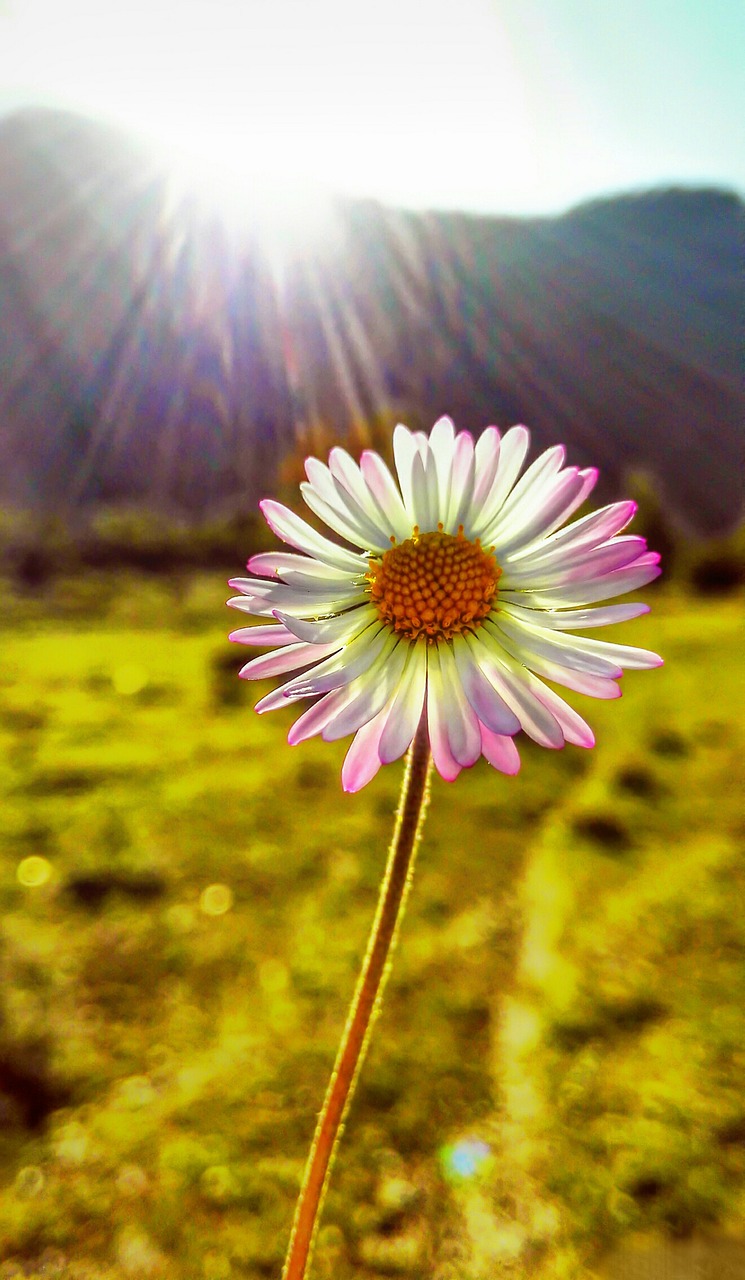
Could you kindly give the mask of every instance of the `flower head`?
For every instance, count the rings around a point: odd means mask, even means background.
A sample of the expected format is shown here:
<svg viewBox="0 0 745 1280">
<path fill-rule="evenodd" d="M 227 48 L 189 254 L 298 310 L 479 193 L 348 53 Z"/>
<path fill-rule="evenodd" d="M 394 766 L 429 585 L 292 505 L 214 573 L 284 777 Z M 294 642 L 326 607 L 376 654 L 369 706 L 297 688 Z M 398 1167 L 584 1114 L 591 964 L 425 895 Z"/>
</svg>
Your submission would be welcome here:
<svg viewBox="0 0 745 1280">
<path fill-rule="evenodd" d="M 398 484 L 379 455 L 365 451 L 358 466 L 341 447 L 331 450 L 328 467 L 313 457 L 306 461 L 307 482 L 300 486 L 306 504 L 346 545 L 329 540 L 280 503 L 266 499 L 260 507 L 277 537 L 302 553 L 274 552 L 253 556 L 247 567 L 258 576 L 230 581 L 240 593 L 229 605 L 275 622 L 233 631 L 231 640 L 275 650 L 250 661 L 239 673 L 249 679 L 296 673 L 256 705 L 260 713 L 299 699 L 313 699 L 289 731 L 292 744 L 319 733 L 328 741 L 355 733 L 341 777 L 346 790 L 357 790 L 407 750 L 425 711 L 435 767 L 449 781 L 483 755 L 496 768 L 512 774 L 520 767 L 513 735 L 520 729 L 542 746 L 594 745 L 591 728 L 545 681 L 600 698 L 617 698 L 622 669 L 658 667 L 662 659 L 648 651 L 577 635 L 573 632 L 631 619 L 649 610 L 643 603 L 588 606 L 643 586 L 659 575 L 659 555 L 648 552 L 644 538 L 620 534 L 635 514 L 634 502 L 617 502 L 565 525 L 593 488 L 597 471 L 565 466 L 562 446 L 547 449 L 520 475 L 530 442 L 527 428 L 517 425 L 503 434 L 489 426 L 477 441 L 442 417 L 427 436 L 398 425 L 392 438 Z"/>
</svg>

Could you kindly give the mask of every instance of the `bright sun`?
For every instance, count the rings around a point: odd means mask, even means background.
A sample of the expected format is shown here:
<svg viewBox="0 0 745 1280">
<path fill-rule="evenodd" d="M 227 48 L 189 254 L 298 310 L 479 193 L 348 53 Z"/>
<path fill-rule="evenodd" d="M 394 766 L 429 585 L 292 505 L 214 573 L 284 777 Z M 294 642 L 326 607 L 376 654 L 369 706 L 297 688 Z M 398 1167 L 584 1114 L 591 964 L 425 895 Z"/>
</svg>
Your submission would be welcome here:
<svg viewBox="0 0 745 1280">
<path fill-rule="evenodd" d="M 460 205 L 470 183 L 470 206 L 478 205 L 478 184 L 482 183 L 484 207 L 500 205 L 494 174 L 526 172 L 537 165 L 524 79 L 493 0 L 439 0 L 426 7 L 421 0 L 380 0 L 348 4 L 337 0 L 131 0 L 126 4 L 98 0 L 8 0 L 0 22 L 0 80 L 7 86 L 36 90 L 44 99 L 91 113 L 137 130 L 191 164 L 219 187 L 218 174 L 231 175 L 233 192 L 246 182 L 288 204 L 287 189 L 331 190 L 412 205 Z"/>
</svg>

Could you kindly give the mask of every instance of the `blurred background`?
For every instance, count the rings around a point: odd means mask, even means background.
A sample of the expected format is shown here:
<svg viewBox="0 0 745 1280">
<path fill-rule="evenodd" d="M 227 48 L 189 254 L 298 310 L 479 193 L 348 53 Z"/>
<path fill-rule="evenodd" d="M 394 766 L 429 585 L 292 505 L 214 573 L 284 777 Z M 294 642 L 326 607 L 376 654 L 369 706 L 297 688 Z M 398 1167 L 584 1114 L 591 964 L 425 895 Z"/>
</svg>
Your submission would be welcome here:
<svg viewBox="0 0 745 1280">
<path fill-rule="evenodd" d="M 286 747 L 283 716 L 258 720 L 226 638 L 225 581 L 271 539 L 256 519 L 257 499 L 270 492 L 294 503 L 304 457 L 339 443 L 385 453 L 396 420 L 427 429 L 442 412 L 469 430 L 527 422 L 537 449 L 563 440 L 572 463 L 601 467 L 600 500 L 629 494 L 641 502 L 637 526 L 664 555 L 665 577 L 647 594 L 653 613 L 617 636 L 661 651 L 665 669 L 630 677 L 621 704 L 580 707 L 597 729 L 596 751 L 542 752 L 521 741 L 522 774 L 508 780 L 479 765 L 450 788 L 438 780 L 393 977 L 328 1198 L 316 1262 L 318 1277 L 405 1275 L 449 1280 L 745 1276 L 745 943 L 743 877 L 743 414 L 745 22 L 729 2 L 473 0 L 342 5 L 336 0 L 96 4 L 78 0 L 0 0 L 0 525 L 3 666 L 0 672 L 0 1276 L 253 1278 L 278 1276 L 302 1165 L 369 927 L 401 776 L 392 767 L 355 798 L 340 793 L 341 744 Z"/>
</svg>

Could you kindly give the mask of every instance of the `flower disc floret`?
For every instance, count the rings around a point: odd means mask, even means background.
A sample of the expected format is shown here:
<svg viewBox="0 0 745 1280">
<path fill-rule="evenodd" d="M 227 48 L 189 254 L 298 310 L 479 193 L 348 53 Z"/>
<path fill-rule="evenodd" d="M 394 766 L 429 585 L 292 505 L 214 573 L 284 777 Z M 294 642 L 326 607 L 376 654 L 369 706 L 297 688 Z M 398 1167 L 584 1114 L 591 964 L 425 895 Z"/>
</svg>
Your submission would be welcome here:
<svg viewBox="0 0 745 1280">
<path fill-rule="evenodd" d="M 448 640 L 467 629 L 476 629 L 491 612 L 501 571 L 491 548 L 488 552 L 481 547 L 479 539 L 472 541 L 465 537 L 462 524 L 456 536 L 444 532 L 441 523 L 436 531 L 423 533 L 415 526 L 411 538 L 393 546 L 380 558 L 370 558 L 368 578 L 370 596 L 381 619 L 397 633 L 412 640 L 421 637 Z"/>
</svg>

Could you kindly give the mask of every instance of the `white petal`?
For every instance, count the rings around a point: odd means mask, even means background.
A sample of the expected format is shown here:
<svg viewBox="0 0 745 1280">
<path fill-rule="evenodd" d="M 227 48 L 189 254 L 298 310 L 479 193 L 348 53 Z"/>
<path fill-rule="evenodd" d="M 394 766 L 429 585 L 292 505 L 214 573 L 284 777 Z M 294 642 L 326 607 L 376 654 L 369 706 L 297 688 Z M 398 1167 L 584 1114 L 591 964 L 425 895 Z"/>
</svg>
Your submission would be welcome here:
<svg viewBox="0 0 745 1280">
<path fill-rule="evenodd" d="M 612 679 L 621 677 L 622 669 L 617 663 L 587 648 L 591 642 L 567 633 L 550 631 L 546 629 L 528 627 L 503 613 L 497 613 L 494 624 L 485 624 L 485 630 L 494 637 L 495 641 L 524 666 L 531 667 L 537 662 L 548 660 L 579 671 Z"/>
<path fill-rule="evenodd" d="M 488 493 L 491 489 L 499 466 L 500 444 L 500 431 L 494 426 L 489 426 L 481 434 L 475 444 L 475 483 L 473 497 L 471 518 L 475 520 L 478 516 Z"/>
<path fill-rule="evenodd" d="M 444 531 L 452 534 L 457 533 L 459 526 L 463 523 L 466 536 L 470 536 L 465 528 L 468 515 L 471 510 L 475 480 L 475 450 L 472 436 L 467 432 L 460 432 L 456 438 L 449 493 L 447 497 L 447 507 L 443 501 L 443 521 Z"/>
<path fill-rule="evenodd" d="M 239 676 L 246 679 L 260 679 L 269 678 L 295 670 L 324 659 L 337 650 L 338 646 L 332 645 L 321 646 L 300 643 L 295 645 L 288 645 L 271 654 L 262 655 L 251 660 L 240 669 Z"/>
<path fill-rule="evenodd" d="M 264 588 L 275 586 L 288 587 L 311 596 L 318 594 L 333 597 L 334 593 L 340 595 L 352 590 L 364 589 L 363 580 L 368 570 L 368 559 L 360 555 L 358 570 L 354 577 L 348 573 L 328 568 L 327 574 L 308 573 L 302 565 L 290 568 L 285 568 L 281 575 L 275 573 L 261 580 L 239 579 L 233 580 L 233 584 L 248 593 L 254 589 L 243 584 L 260 581 Z M 300 561 L 305 560 L 308 565 L 315 565 L 319 563 L 308 558 L 296 557 Z M 266 590 L 261 595 L 265 598 Z"/>
<path fill-rule="evenodd" d="M 423 431 L 418 431 L 412 434 L 417 450 L 424 463 L 429 451 L 429 439 L 427 433 Z"/>
<path fill-rule="evenodd" d="M 484 529 L 488 528 L 503 505 L 515 482 L 522 466 L 529 446 L 530 436 L 526 427 L 519 425 L 508 430 L 502 439 L 500 445 L 497 471 L 491 489 L 482 500 L 483 504 L 480 512 L 474 511 L 472 527 L 466 534 L 471 538 L 482 537 Z"/>
<path fill-rule="evenodd" d="M 377 454 L 371 451 L 364 451 L 361 460 L 361 470 L 365 480 L 390 525 L 391 532 L 400 541 L 406 540 L 412 533 L 413 521 L 404 506 L 394 480 L 387 466 Z"/>
<path fill-rule="evenodd" d="M 510 560 L 515 562 L 523 560 L 532 564 L 541 563 L 545 560 L 552 561 L 571 548 L 573 553 L 599 545 L 606 542 L 628 525 L 636 513 L 637 505 L 633 500 L 611 504 L 587 515 L 551 535 L 538 547 L 530 546 L 515 552 Z"/>
<path fill-rule="evenodd" d="M 243 644 L 259 647 L 294 644 L 298 637 L 287 630 L 284 626 L 268 625 L 260 625 L 239 629 L 230 633 L 228 638 L 232 641 Z"/>
<path fill-rule="evenodd" d="M 254 709 L 257 713 L 262 714 L 271 711 L 282 709 L 288 706 L 289 702 L 284 691 L 286 686 L 282 685 L 277 688 L 259 700 L 255 705 Z"/>
<path fill-rule="evenodd" d="M 583 609 L 567 610 L 552 610 L 532 609 L 514 605 L 503 605 L 500 600 L 500 607 L 507 613 L 520 618 L 524 621 L 558 630 L 585 630 L 632 620 L 649 612 L 650 606 L 640 602 L 634 602 Z"/>
<path fill-rule="evenodd" d="M 337 496 L 334 484 L 334 479 L 327 465 L 313 456 L 306 458 L 304 466 L 308 482 L 314 487 L 319 496 L 332 506 L 336 504 Z"/>
<path fill-rule="evenodd" d="M 298 717 L 291 727 L 287 738 L 289 745 L 295 745 L 306 740 L 322 731 L 329 722 L 351 699 L 351 695 L 348 689 L 344 688 L 332 692 L 322 697 Z"/>
<path fill-rule="evenodd" d="M 437 508 L 436 473 L 436 464 L 430 453 L 425 460 L 418 453 L 413 462 L 411 472 L 412 500 L 411 508 L 415 523 L 423 533 L 436 528 L 438 514 Z"/>
<path fill-rule="evenodd" d="M 454 656 L 465 694 L 480 721 L 493 732 L 500 735 L 512 735 L 520 729 L 520 721 L 479 668 L 477 657 L 468 642 L 469 636 L 455 636 L 453 643 Z"/>
<path fill-rule="evenodd" d="M 307 481 L 300 484 L 300 491 L 306 504 L 327 526 L 352 543 L 366 550 L 374 550 L 381 551 L 389 546 L 389 538 L 385 532 L 375 527 L 370 520 L 361 513 L 354 513 L 350 510 L 351 498 L 342 506 L 342 502 L 331 503 L 319 495 L 315 487 Z"/>
<path fill-rule="evenodd" d="M 427 693 L 426 698 L 429 741 L 435 766 L 442 777 L 448 781 L 454 781 L 462 768 L 452 754 L 448 738 L 444 707 L 444 697 L 440 673 L 439 664 L 432 661 L 432 650 L 428 655 Z"/>
<path fill-rule="evenodd" d="M 310 595 L 315 595 L 319 590 L 328 591 L 330 595 L 335 588 L 339 597 L 345 591 L 365 592 L 364 578 L 368 570 L 367 560 L 360 568 L 358 573 L 353 580 L 347 575 L 339 575 L 335 581 L 317 579 L 296 571 L 286 571 L 283 575 L 283 581 L 287 586 Z"/>
<path fill-rule="evenodd" d="M 443 462 L 449 462 L 455 437 L 455 430 L 453 420 L 447 415 L 442 415 L 435 423 L 429 434 L 428 441 L 431 448 L 437 453 L 442 453 Z"/>
<path fill-rule="evenodd" d="M 390 532 L 386 521 L 358 473 L 358 486 L 361 497 L 359 501 L 349 487 L 353 480 L 342 458 L 348 458 L 349 466 L 355 469 L 355 464 L 342 449 L 332 450 L 334 469 L 313 458 L 306 459 L 306 472 L 311 488 L 323 502 L 351 527 L 357 530 L 362 545 L 384 546 L 388 544 Z M 335 473 L 335 469 L 347 474 L 348 482 L 344 483 Z"/>
<path fill-rule="evenodd" d="M 536 698 L 528 686 L 527 672 L 504 651 L 496 655 L 493 642 L 488 646 L 480 637 L 472 636 L 469 641 L 477 659 L 479 668 L 517 717 L 526 733 L 541 745 L 552 748 L 563 746 L 564 738 L 560 726 L 555 718 Z"/>
<path fill-rule="evenodd" d="M 507 514 L 506 506 L 499 514 L 494 524 L 485 531 L 484 542 L 497 546 L 503 560 L 519 547 L 534 542 L 547 531 L 554 528 L 556 521 L 563 519 L 563 512 L 572 505 L 586 486 L 586 481 L 577 468 L 571 467 L 548 479 L 532 493 L 528 492 L 522 501 Z"/>
<path fill-rule="evenodd" d="M 384 763 L 390 763 L 399 758 L 409 746 L 416 732 L 421 716 L 426 687 L 426 646 L 421 643 L 412 643 L 409 648 L 406 665 L 401 677 L 399 687 L 392 701 L 390 712 L 380 740 L 379 749 L 380 760 Z"/>
<path fill-rule="evenodd" d="M 377 614 L 373 606 L 365 605 L 322 620 L 302 620 L 277 610 L 275 614 L 291 633 L 299 639 L 312 644 L 327 644 L 335 642 L 339 645 L 349 643 L 353 637 L 375 621 Z"/>
<path fill-rule="evenodd" d="M 228 583 L 245 595 L 264 600 L 281 593 L 310 596 L 321 601 L 333 598 L 340 593 L 337 581 L 309 580 L 310 585 L 304 590 L 289 589 L 287 585 L 277 577 L 267 578 L 240 578 L 231 578 Z M 352 590 L 359 591 L 361 587 L 348 576 L 340 578 L 344 592 Z M 366 571 L 368 562 L 364 562 Z"/>
<path fill-rule="evenodd" d="M 359 555 L 337 545 L 316 532 L 311 526 L 282 504 L 267 498 L 259 504 L 267 522 L 277 536 L 287 543 L 333 567 L 355 574 L 359 572 Z"/>
<path fill-rule="evenodd" d="M 397 641 L 396 635 L 387 628 L 373 623 L 367 630 L 354 638 L 341 652 L 286 686 L 288 696 L 314 696 L 348 684 L 368 670 L 386 650 L 391 650 Z"/>
<path fill-rule="evenodd" d="M 591 652 L 610 661 L 615 662 L 624 670 L 641 670 L 654 669 L 663 665 L 663 659 L 655 652 L 638 647 L 618 644 L 605 641 L 595 641 L 589 638 L 577 637 L 585 647 L 592 646 Z"/>
<path fill-rule="evenodd" d="M 319 618 L 332 615 L 367 601 L 367 595 L 359 588 L 352 588 L 344 595 L 327 595 L 325 589 L 316 586 L 312 593 L 296 590 L 283 584 L 257 580 L 250 592 L 248 586 L 240 586 L 247 594 L 231 598 L 226 602 L 232 608 L 257 616 L 273 616 L 277 610 L 286 611 L 298 616 Z M 234 585 L 239 586 L 240 580 L 234 580 Z"/>
<path fill-rule="evenodd" d="M 621 696 L 621 692 L 615 679 L 578 671 L 564 664 L 537 657 L 530 662 L 532 670 L 547 679 L 577 692 L 601 699 L 614 699 Z M 526 683 L 529 683 L 529 673 L 526 667 L 520 664 Z"/>
<path fill-rule="evenodd" d="M 555 717 L 561 726 L 566 741 L 575 745 L 585 748 L 592 748 L 595 744 L 595 737 L 590 727 L 579 714 L 564 701 L 561 697 L 535 677 L 530 680 L 530 687 L 539 699 Z"/>
<path fill-rule="evenodd" d="M 541 627 L 540 623 L 527 623 L 522 619 L 510 618 L 507 610 L 500 610 L 493 620 L 500 632 L 511 637 L 517 646 L 532 647 L 543 656 L 563 663 L 567 654 L 577 659 L 566 663 L 575 669 L 618 679 L 623 669 L 649 669 L 662 665 L 662 659 L 656 654 L 645 649 L 574 635 L 564 631 L 557 632 Z M 614 669 L 604 670 L 600 668 L 605 664 Z M 587 658 L 587 663 L 579 662 L 581 658 Z M 492 620 L 487 625 L 491 628 Z"/>
<path fill-rule="evenodd" d="M 415 458 L 419 456 L 419 448 L 413 435 L 403 424 L 399 424 L 394 428 L 393 439 L 393 451 L 400 488 L 406 510 L 410 517 L 412 525 L 416 523 L 412 490 L 412 470 Z"/>
<path fill-rule="evenodd" d="M 437 470 L 439 499 L 439 519 L 444 511 L 450 484 L 450 473 L 452 468 L 455 443 L 455 435 L 454 426 L 450 418 L 445 416 L 439 419 L 433 427 L 429 437 L 429 445 L 431 452 L 434 457 Z"/>
<path fill-rule="evenodd" d="M 481 754 L 481 740 L 478 718 L 464 692 L 451 648 L 446 642 L 440 642 L 430 650 L 430 663 L 435 655 L 440 667 L 443 712 L 448 740 L 452 755 L 462 767 L 471 767 Z"/>
<path fill-rule="evenodd" d="M 408 646 L 404 643 L 398 643 L 391 652 L 385 651 L 369 671 L 355 681 L 352 687 L 353 696 L 348 703 L 323 731 L 323 736 L 326 741 L 336 740 L 356 731 L 365 723 L 378 714 L 389 701 L 397 689 L 406 659 Z"/>
<path fill-rule="evenodd" d="M 349 580 L 349 572 L 340 570 L 308 556 L 303 556 L 291 553 L 272 552 L 253 555 L 246 566 L 251 573 L 272 577 L 279 575 L 285 580 L 285 573 L 300 573 L 306 577 L 339 584 L 347 584 Z"/>
<path fill-rule="evenodd" d="M 507 774 L 514 775 L 520 770 L 520 757 L 516 746 L 511 737 L 496 734 L 482 723 L 481 725 L 482 753 L 490 765 Z"/>
<path fill-rule="evenodd" d="M 429 448 L 424 462 L 425 478 L 427 494 L 428 521 L 427 526 L 428 530 L 435 530 L 441 521 L 442 507 L 440 499 L 439 481 L 436 457 Z"/>
<path fill-rule="evenodd" d="M 517 604 L 528 604 L 532 607 L 554 608 L 578 606 L 590 604 L 635 590 L 649 583 L 659 576 L 660 568 L 654 552 L 642 557 L 628 567 L 580 582 L 575 582 L 551 588 L 539 588 L 524 592 L 507 590 L 502 592 L 500 583 L 500 600 Z"/>
<path fill-rule="evenodd" d="M 346 755 L 342 769 L 342 784 L 345 791 L 356 792 L 368 783 L 377 773 L 382 765 L 378 752 L 379 742 L 386 723 L 387 708 L 384 708 L 377 716 L 359 729 Z"/>
<path fill-rule="evenodd" d="M 546 450 L 535 459 L 515 485 L 504 504 L 502 513 L 505 517 L 515 512 L 527 499 L 530 506 L 533 494 L 541 491 L 563 468 L 565 457 L 565 449 L 563 445 L 555 445 Z"/>
<path fill-rule="evenodd" d="M 336 447 L 331 450 L 329 457 L 329 468 L 337 482 L 341 484 L 355 501 L 359 509 L 363 511 L 376 527 L 380 529 L 386 542 L 390 539 L 391 530 L 384 509 L 380 506 L 365 479 L 359 467 L 348 453 L 340 447 Z"/>
</svg>

